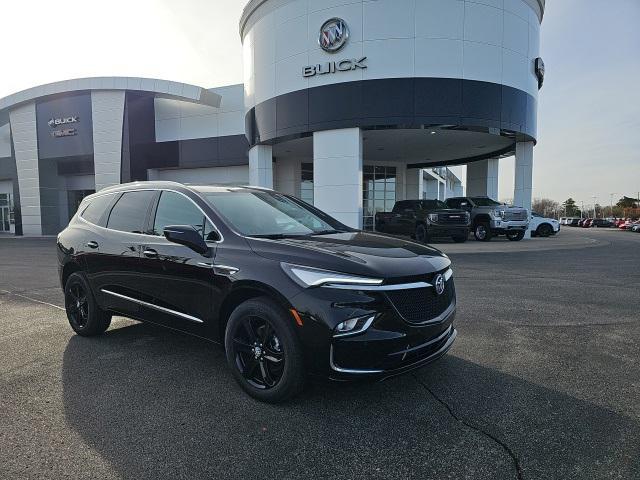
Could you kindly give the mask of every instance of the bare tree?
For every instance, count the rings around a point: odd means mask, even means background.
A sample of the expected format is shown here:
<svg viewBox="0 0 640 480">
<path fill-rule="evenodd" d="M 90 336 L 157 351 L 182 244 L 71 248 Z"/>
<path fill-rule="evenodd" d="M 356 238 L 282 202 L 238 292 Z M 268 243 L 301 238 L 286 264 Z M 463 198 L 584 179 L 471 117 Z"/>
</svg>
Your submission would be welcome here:
<svg viewBox="0 0 640 480">
<path fill-rule="evenodd" d="M 546 217 L 551 216 L 555 216 L 559 210 L 559 206 L 558 202 L 550 199 L 544 198 L 535 198 L 532 203 L 532 210 Z"/>
</svg>

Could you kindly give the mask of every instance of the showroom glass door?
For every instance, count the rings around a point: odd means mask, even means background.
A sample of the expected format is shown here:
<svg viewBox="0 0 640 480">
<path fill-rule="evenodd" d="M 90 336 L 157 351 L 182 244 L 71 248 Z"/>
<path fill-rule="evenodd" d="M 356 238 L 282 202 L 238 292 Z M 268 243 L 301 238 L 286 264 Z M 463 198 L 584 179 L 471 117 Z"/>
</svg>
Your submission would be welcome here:
<svg viewBox="0 0 640 480">
<path fill-rule="evenodd" d="M 364 165 L 363 168 L 363 229 L 368 230 L 374 230 L 374 220 L 376 212 L 391 212 L 396 201 L 397 174 L 396 167 Z"/>
<path fill-rule="evenodd" d="M 11 214 L 10 210 L 11 204 L 10 194 L 6 193 L 2 193 L 0 196 L 0 232 L 9 232 L 10 230 L 11 219 L 10 216 Z"/>
</svg>

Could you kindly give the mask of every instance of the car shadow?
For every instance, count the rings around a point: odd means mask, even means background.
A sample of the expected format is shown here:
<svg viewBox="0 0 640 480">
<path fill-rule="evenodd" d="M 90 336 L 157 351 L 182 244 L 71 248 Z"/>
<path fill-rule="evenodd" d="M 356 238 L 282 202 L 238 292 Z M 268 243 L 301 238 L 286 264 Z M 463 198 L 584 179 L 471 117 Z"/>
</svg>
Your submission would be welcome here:
<svg viewBox="0 0 640 480">
<path fill-rule="evenodd" d="M 63 376 L 64 411 L 67 423 L 124 478 L 148 479 L 171 478 L 487 478 L 516 478 L 517 468 L 523 478 L 632 478 L 640 469 L 637 440 L 640 436 L 639 423 L 608 410 L 449 354 L 426 370 L 377 383 L 339 384 L 312 382 L 301 396 L 286 404 L 273 406 L 254 401 L 239 389 L 228 370 L 222 347 L 144 323 L 109 330 L 104 336 L 93 338 L 71 337 L 63 355 Z"/>
</svg>

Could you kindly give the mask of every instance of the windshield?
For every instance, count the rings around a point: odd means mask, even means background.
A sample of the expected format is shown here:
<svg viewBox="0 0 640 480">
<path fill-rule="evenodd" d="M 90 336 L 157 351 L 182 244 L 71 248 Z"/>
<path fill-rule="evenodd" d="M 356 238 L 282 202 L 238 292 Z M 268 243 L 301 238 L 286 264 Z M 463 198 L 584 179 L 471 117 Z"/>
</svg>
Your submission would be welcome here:
<svg viewBox="0 0 640 480">
<path fill-rule="evenodd" d="M 472 202 L 477 206 L 497 206 L 501 205 L 500 203 L 486 197 L 471 197 Z"/>
<path fill-rule="evenodd" d="M 334 233 L 341 231 L 348 231 L 346 227 L 330 217 L 287 196 L 275 192 L 238 190 L 221 192 L 202 192 L 205 198 L 231 226 L 234 230 L 243 235 L 257 237 L 272 237 L 301 236 Z"/>
<path fill-rule="evenodd" d="M 438 200 L 423 200 L 422 203 L 424 209 L 428 210 L 447 209 L 447 205 L 443 202 Z"/>
</svg>

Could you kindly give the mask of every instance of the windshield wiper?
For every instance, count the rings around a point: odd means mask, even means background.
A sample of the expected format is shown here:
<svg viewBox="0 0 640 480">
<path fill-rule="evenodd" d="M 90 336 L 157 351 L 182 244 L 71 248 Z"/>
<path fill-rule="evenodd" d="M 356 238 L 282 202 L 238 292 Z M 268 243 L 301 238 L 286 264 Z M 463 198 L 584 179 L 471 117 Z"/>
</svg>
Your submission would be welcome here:
<svg viewBox="0 0 640 480">
<path fill-rule="evenodd" d="M 281 239 L 299 237 L 306 236 L 302 234 L 285 234 L 279 233 L 277 234 L 265 234 L 247 235 L 251 238 L 277 239 Z"/>
<path fill-rule="evenodd" d="M 318 235 L 327 235 L 339 233 L 345 233 L 345 231 L 343 230 L 338 230 L 332 229 L 334 230 L 326 230 L 317 232 L 313 232 L 307 235 L 313 236 Z"/>
</svg>

